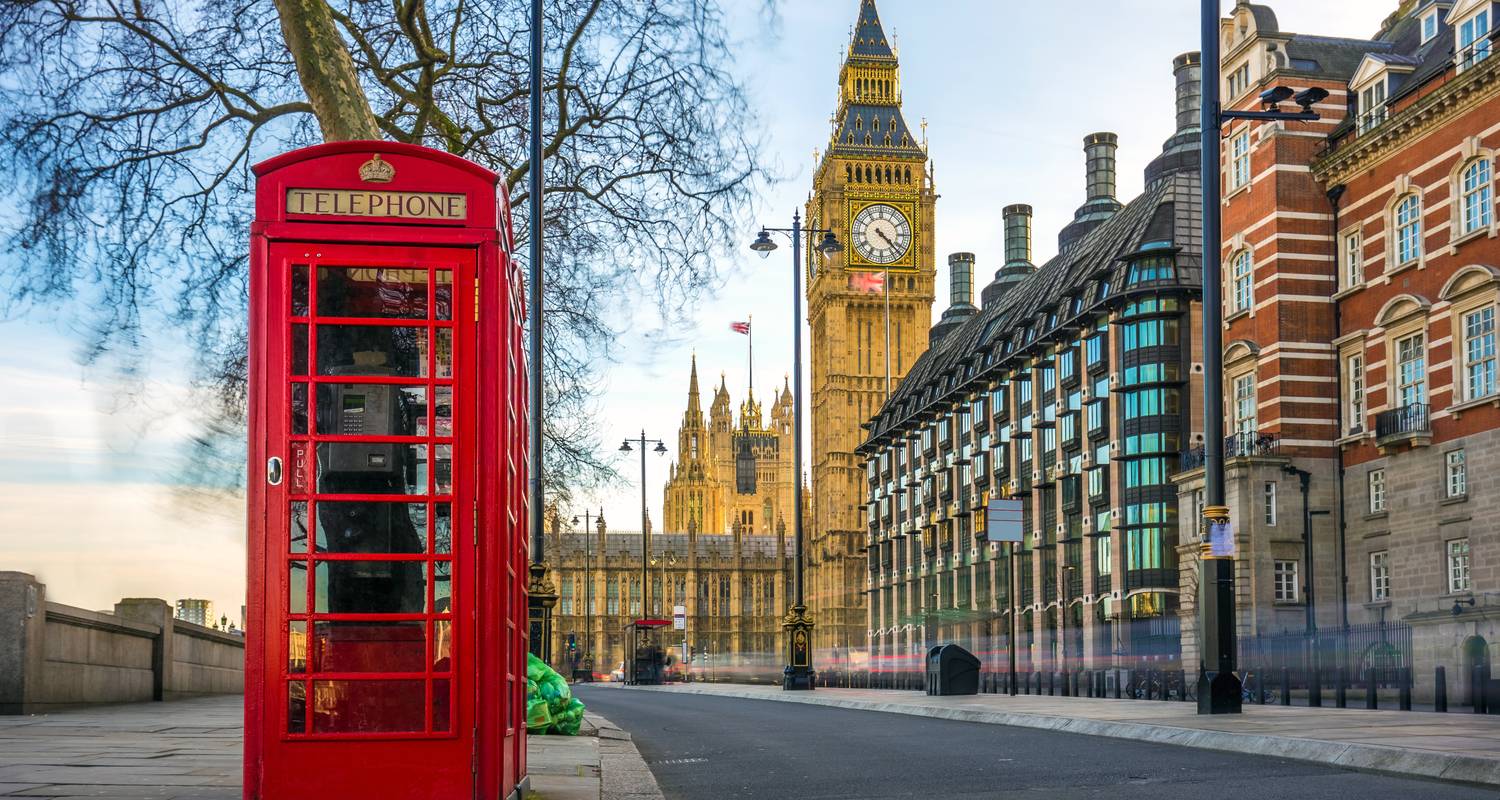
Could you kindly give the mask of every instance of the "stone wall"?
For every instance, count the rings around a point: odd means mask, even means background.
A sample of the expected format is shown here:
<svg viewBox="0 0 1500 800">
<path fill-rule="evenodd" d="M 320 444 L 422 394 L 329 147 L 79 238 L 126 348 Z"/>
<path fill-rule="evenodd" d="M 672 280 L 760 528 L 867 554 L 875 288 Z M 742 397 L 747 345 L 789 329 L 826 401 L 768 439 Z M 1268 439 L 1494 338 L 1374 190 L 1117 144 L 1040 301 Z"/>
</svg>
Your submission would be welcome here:
<svg viewBox="0 0 1500 800">
<path fill-rule="evenodd" d="M 156 598 L 127 598 L 116 604 L 113 613 L 93 611 L 46 601 L 46 586 L 27 573 L 0 571 L 0 714 L 28 714 L 92 704 L 136 702 L 243 692 L 244 639 L 173 618 L 171 604 Z"/>
</svg>

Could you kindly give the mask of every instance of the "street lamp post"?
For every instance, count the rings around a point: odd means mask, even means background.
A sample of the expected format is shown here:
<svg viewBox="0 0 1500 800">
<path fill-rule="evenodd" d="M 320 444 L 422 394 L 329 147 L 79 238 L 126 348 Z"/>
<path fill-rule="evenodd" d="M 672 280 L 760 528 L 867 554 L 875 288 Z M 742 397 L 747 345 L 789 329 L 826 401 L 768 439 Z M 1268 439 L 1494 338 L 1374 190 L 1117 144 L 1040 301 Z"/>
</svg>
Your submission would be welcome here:
<svg viewBox="0 0 1500 800">
<path fill-rule="evenodd" d="M 585 603 L 584 608 L 586 645 L 584 649 L 583 662 L 588 681 L 593 681 L 592 646 L 594 642 L 594 632 L 592 626 L 592 612 L 593 608 L 592 595 L 593 580 L 591 558 L 591 549 L 592 537 L 591 524 L 594 518 L 589 510 L 585 508 L 583 529 L 585 548 Z M 571 521 L 575 526 L 580 522 L 576 515 Z M 603 509 L 596 519 L 603 523 Z"/>
<path fill-rule="evenodd" d="M 843 247 L 831 229 L 803 228 L 799 212 L 795 212 L 791 228 L 762 228 L 750 247 L 764 258 L 778 247 L 769 234 L 773 232 L 788 235 L 792 244 L 793 302 L 794 483 L 794 601 L 783 622 L 787 637 L 787 663 L 783 671 L 783 690 L 809 690 L 813 688 L 814 671 L 811 662 L 811 633 L 813 622 L 806 612 L 803 575 L 804 547 L 803 498 L 801 488 L 802 462 L 802 414 L 803 400 L 801 359 L 802 306 L 801 269 L 801 245 L 803 235 L 809 236 L 809 246 L 813 247 L 811 237 L 819 234 L 823 236 L 814 249 L 825 256 L 842 251 Z"/>
<path fill-rule="evenodd" d="M 647 492 L 646 471 L 646 453 L 648 444 L 655 444 L 654 452 L 661 456 L 668 451 L 662 440 L 647 438 L 643 429 L 638 439 L 625 439 L 620 447 L 618 452 L 627 453 L 632 452 L 631 442 L 639 442 L 641 458 L 641 503 L 642 525 L 642 599 L 640 620 L 647 618 L 649 606 L 649 580 L 650 550 L 648 530 Z"/>
<path fill-rule="evenodd" d="M 1223 418 L 1224 408 L 1222 361 L 1221 192 L 1220 139 L 1223 122 L 1234 120 L 1273 121 L 1312 121 L 1321 118 L 1311 107 L 1328 96 L 1327 90 L 1311 88 L 1295 93 L 1289 88 L 1279 86 L 1261 93 L 1262 112 L 1221 110 L 1220 0 L 1201 0 L 1201 115 L 1200 119 L 1202 240 L 1205 442 L 1205 530 L 1211 534 L 1215 526 L 1224 526 L 1229 543 L 1234 539 L 1225 496 Z M 1216 552 L 1205 541 L 1200 562 L 1198 607 L 1200 664 L 1198 682 L 1198 714 L 1241 713 L 1242 685 L 1235 672 L 1237 657 L 1234 561 L 1233 547 Z M 1303 110 L 1299 112 L 1282 112 L 1279 104 L 1293 99 Z"/>
</svg>

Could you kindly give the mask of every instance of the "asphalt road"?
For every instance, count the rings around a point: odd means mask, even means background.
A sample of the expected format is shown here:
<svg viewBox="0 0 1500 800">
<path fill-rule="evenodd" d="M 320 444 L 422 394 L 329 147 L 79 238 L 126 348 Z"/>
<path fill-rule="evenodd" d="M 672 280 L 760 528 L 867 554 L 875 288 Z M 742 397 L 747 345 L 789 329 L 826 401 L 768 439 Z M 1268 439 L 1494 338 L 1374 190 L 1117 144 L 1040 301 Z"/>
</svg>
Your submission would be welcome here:
<svg viewBox="0 0 1500 800">
<path fill-rule="evenodd" d="M 629 732 L 669 800 L 727 800 L 731 798 L 938 798 L 960 800 L 971 798 L 1091 798 L 1164 800 L 1218 798 L 1326 800 L 1500 800 L 1500 793 L 1475 787 L 1376 775 L 1293 761 L 1045 731 L 798 704 L 652 692 L 596 685 L 573 687 L 587 706 Z"/>
</svg>

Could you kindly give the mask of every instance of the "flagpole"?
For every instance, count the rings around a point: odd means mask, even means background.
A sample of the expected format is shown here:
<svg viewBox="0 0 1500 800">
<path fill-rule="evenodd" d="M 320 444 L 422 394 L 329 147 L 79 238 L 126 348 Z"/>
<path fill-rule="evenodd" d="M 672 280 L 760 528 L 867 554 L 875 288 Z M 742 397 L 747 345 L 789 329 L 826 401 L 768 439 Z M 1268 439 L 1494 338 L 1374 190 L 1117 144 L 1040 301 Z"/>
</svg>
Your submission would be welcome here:
<svg viewBox="0 0 1500 800">
<path fill-rule="evenodd" d="M 753 315 L 747 315 L 748 362 L 749 370 L 749 378 L 748 382 L 749 392 L 753 396 Z"/>
<path fill-rule="evenodd" d="M 889 399 L 891 392 L 890 313 L 890 293 L 889 268 L 883 271 L 884 309 L 885 317 L 884 321 L 885 333 L 885 388 L 886 399 Z"/>
</svg>

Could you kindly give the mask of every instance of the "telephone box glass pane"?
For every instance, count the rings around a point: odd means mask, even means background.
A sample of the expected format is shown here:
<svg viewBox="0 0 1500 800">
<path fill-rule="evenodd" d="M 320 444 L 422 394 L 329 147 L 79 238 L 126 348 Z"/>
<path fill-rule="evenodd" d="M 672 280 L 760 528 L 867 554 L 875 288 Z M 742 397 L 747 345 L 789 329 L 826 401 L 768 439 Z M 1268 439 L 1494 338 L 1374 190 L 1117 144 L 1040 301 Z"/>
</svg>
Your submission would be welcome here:
<svg viewBox="0 0 1500 800">
<path fill-rule="evenodd" d="M 415 445 L 342 442 L 322 442 L 317 445 L 317 491 L 324 494 L 427 494 L 426 446 Z"/>
<path fill-rule="evenodd" d="M 293 383 L 291 387 L 291 434 L 296 435 L 306 435 L 308 432 L 307 383 Z"/>
<path fill-rule="evenodd" d="M 293 621 L 289 623 L 288 644 L 288 664 L 287 669 L 289 674 L 298 674 L 306 672 L 307 664 L 307 623 L 303 621 Z"/>
<path fill-rule="evenodd" d="M 317 562 L 315 588 L 315 613 L 421 613 L 425 611 L 424 599 L 427 589 L 425 561 L 338 560 Z"/>
<path fill-rule="evenodd" d="M 318 734 L 343 733 L 421 732 L 426 728 L 426 701 L 425 680 L 325 680 L 312 682 L 314 702 L 313 717 L 313 732 Z"/>
<path fill-rule="evenodd" d="M 436 503 L 434 507 L 433 542 L 433 552 L 440 554 L 451 553 L 451 505 L 447 503 Z"/>
<path fill-rule="evenodd" d="M 435 331 L 436 343 L 436 348 L 434 376 L 440 378 L 453 378 L 452 361 L 452 330 L 448 328 L 439 328 Z"/>
<path fill-rule="evenodd" d="M 426 422 L 426 387 L 385 384 L 322 383 L 317 385 L 317 410 L 316 433 L 324 435 L 376 436 L 425 436 Z"/>
<path fill-rule="evenodd" d="M 291 359 L 292 367 L 291 374 L 295 376 L 308 375 L 308 328 L 306 324 L 299 323 L 292 326 L 292 348 Z"/>
<path fill-rule="evenodd" d="M 448 732 L 451 728 L 451 681 L 446 679 L 433 680 L 433 732 Z"/>
<path fill-rule="evenodd" d="M 287 684 L 287 709 L 288 713 L 287 726 L 287 732 L 297 734 L 306 732 L 306 707 L 305 685 L 301 682 L 295 682 Z"/>
<path fill-rule="evenodd" d="M 288 586 L 288 609 L 290 614 L 305 614 L 307 610 L 307 566 L 305 561 L 292 561 L 289 565 Z"/>
<path fill-rule="evenodd" d="M 317 551 L 331 553 L 417 554 L 426 552 L 427 532 L 425 504 L 370 501 L 322 501 L 318 503 L 317 524 Z"/>
<path fill-rule="evenodd" d="M 314 671 L 321 673 L 392 672 L 424 673 L 427 653 L 424 621 L 337 621 L 331 622 L 319 621 L 314 624 Z"/>
<path fill-rule="evenodd" d="M 290 504 L 290 531 L 289 552 L 296 553 L 307 553 L 308 537 L 308 504 L 304 501 L 295 501 Z"/>
<path fill-rule="evenodd" d="M 453 388 L 449 386 L 437 386 L 435 390 L 436 401 L 434 407 L 434 432 L 436 436 L 443 437 L 453 436 L 453 421 L 452 406 Z"/>
<path fill-rule="evenodd" d="M 291 298 L 290 316 L 295 317 L 307 317 L 309 313 L 309 266 L 304 264 L 292 265 Z"/>
<path fill-rule="evenodd" d="M 432 669 L 433 673 L 448 673 L 453 670 L 451 662 L 453 645 L 452 635 L 453 636 L 452 624 L 450 620 L 438 620 L 433 623 L 433 632 L 432 636 L 433 646 L 432 656 L 433 660 Z"/>
<path fill-rule="evenodd" d="M 451 561 L 437 561 L 433 563 L 434 573 L 434 612 L 441 614 L 451 612 Z"/>
<path fill-rule="evenodd" d="M 452 320 L 452 272 L 448 270 L 437 270 L 434 274 L 435 297 L 434 310 L 435 319 L 442 320 Z"/>
<path fill-rule="evenodd" d="M 428 317 L 427 298 L 428 271 L 424 269 L 320 266 L 318 270 L 318 316 L 333 317 L 405 318 L 424 319 Z"/>
<path fill-rule="evenodd" d="M 434 488 L 434 494 L 450 494 L 452 490 L 452 445 L 435 445 L 434 450 L 435 465 L 434 474 L 435 479 Z"/>
<path fill-rule="evenodd" d="M 401 377 L 427 377 L 427 328 L 421 327 L 319 324 L 317 336 L 317 362 L 319 375 Z"/>
</svg>

